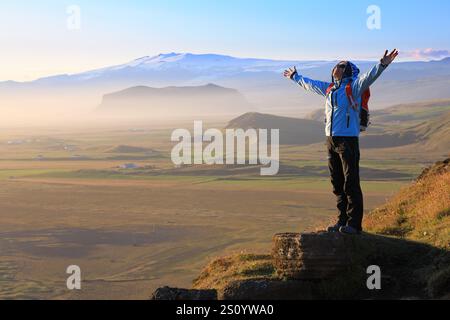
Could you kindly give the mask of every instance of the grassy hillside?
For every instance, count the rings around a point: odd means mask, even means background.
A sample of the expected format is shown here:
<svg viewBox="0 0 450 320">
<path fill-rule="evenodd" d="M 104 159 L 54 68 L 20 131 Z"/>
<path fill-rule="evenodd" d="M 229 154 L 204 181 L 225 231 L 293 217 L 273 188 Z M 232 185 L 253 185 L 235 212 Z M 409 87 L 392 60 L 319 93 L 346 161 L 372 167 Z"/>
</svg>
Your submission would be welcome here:
<svg viewBox="0 0 450 320">
<path fill-rule="evenodd" d="M 450 100 L 438 100 L 436 101 L 428 101 L 397 105 L 380 110 L 373 111 L 372 114 L 373 120 L 377 123 L 381 124 L 386 123 L 398 123 L 396 124 L 407 123 L 410 121 L 424 121 L 438 117 L 447 112 L 450 111 Z"/>
<path fill-rule="evenodd" d="M 419 124 L 409 129 L 417 134 L 415 135 L 421 138 L 419 139 L 424 142 L 426 149 L 433 150 L 441 150 L 444 152 L 448 152 L 450 149 L 450 111 L 432 120 Z"/>
<path fill-rule="evenodd" d="M 382 207 L 377 209 L 367 216 L 365 220 L 365 227 L 368 231 L 380 234 L 389 235 L 427 243 L 442 248 L 450 249 L 450 159 L 438 163 L 429 169 L 425 170 L 415 183 L 401 190 L 398 194 Z"/>
<path fill-rule="evenodd" d="M 194 288 L 199 289 L 207 289 L 212 288 L 220 290 L 224 288 L 230 281 L 252 279 L 276 279 L 275 269 L 272 263 L 271 256 L 262 254 L 252 254 L 242 253 L 213 260 L 202 272 L 198 278 L 194 280 Z"/>
</svg>

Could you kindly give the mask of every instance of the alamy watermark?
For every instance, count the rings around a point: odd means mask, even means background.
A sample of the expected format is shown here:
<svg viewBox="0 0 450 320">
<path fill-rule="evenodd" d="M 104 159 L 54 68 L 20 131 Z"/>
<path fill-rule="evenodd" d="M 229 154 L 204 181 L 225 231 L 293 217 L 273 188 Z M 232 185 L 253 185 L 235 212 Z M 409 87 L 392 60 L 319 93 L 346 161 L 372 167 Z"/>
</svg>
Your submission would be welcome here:
<svg viewBox="0 0 450 320">
<path fill-rule="evenodd" d="M 371 30 L 380 30 L 381 28 L 381 9 L 379 6 L 375 5 L 369 5 L 367 9 L 367 13 L 369 16 L 366 24 L 368 29 Z"/>
<path fill-rule="evenodd" d="M 66 285 L 68 290 L 81 290 L 81 269 L 79 266 L 75 265 L 67 266 L 66 273 L 70 275 L 67 279 L 66 281 Z"/>
<path fill-rule="evenodd" d="M 67 17 L 66 24 L 67 29 L 71 31 L 80 30 L 81 28 L 81 10 L 80 6 L 76 5 L 71 5 L 66 8 Z"/>
<path fill-rule="evenodd" d="M 381 290 L 381 268 L 376 265 L 372 265 L 367 268 L 367 273 L 369 276 L 366 283 L 368 289 L 371 290 Z"/>
<path fill-rule="evenodd" d="M 171 141 L 179 143 L 172 149 L 171 156 L 172 161 L 176 166 L 196 164 L 197 165 L 212 165 L 216 164 L 239 165 L 257 165 L 259 164 L 263 166 L 260 171 L 262 176 L 271 176 L 276 175 L 279 171 L 279 129 L 250 129 L 246 130 L 242 129 L 225 129 L 225 136 L 222 131 L 218 129 L 209 129 L 203 132 L 203 121 L 195 121 L 193 135 L 188 129 L 176 129 L 172 134 Z M 268 151 L 270 146 L 270 156 Z M 203 144 L 208 143 L 206 147 Z"/>
</svg>

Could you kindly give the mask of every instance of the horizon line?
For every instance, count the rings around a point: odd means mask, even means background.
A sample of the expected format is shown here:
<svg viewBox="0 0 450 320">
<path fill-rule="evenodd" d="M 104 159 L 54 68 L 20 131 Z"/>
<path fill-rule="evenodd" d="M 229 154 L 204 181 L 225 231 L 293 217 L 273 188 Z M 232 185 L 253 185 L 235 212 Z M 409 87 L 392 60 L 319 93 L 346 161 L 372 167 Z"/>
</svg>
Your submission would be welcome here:
<svg viewBox="0 0 450 320">
<path fill-rule="evenodd" d="M 155 58 L 162 55 L 194 55 L 198 56 L 207 55 L 213 55 L 233 58 L 238 59 L 268 60 L 270 61 L 281 62 L 285 61 L 288 62 L 331 62 L 340 61 L 340 59 L 288 59 L 274 58 L 252 57 L 235 55 L 215 53 L 205 53 L 183 52 L 169 52 L 167 53 L 159 53 L 155 55 L 145 55 L 138 58 L 132 59 L 127 62 L 115 64 L 110 65 L 101 67 L 93 67 L 90 69 L 76 72 L 68 73 L 56 73 L 38 77 L 32 80 L 26 80 L 24 81 L 8 79 L 9 80 L 0 80 L 0 83 L 6 83 L 10 82 L 17 83 L 28 83 L 36 81 L 43 79 L 55 77 L 60 76 L 71 76 L 104 69 L 113 67 L 117 67 L 135 61 L 146 58 L 150 59 Z M 438 59 L 415 59 L 411 58 L 398 61 L 397 63 L 420 62 L 435 62 L 442 61 L 446 59 L 450 58 L 450 56 Z M 375 62 L 379 59 L 371 58 L 365 59 L 360 58 L 356 59 L 351 59 L 351 61 L 360 62 Z"/>
</svg>

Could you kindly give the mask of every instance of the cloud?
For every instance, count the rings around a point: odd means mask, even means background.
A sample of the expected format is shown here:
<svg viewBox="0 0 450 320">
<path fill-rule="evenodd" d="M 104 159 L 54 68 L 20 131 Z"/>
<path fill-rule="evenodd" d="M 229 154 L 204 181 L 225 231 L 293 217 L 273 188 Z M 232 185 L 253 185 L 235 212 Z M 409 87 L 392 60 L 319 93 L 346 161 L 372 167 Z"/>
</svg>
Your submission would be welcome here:
<svg viewBox="0 0 450 320">
<path fill-rule="evenodd" d="M 420 60 L 429 60 L 442 59 L 450 56 L 450 50 L 439 50 L 431 48 L 426 48 L 428 49 L 418 49 L 404 53 L 404 56 L 415 59 Z"/>
</svg>

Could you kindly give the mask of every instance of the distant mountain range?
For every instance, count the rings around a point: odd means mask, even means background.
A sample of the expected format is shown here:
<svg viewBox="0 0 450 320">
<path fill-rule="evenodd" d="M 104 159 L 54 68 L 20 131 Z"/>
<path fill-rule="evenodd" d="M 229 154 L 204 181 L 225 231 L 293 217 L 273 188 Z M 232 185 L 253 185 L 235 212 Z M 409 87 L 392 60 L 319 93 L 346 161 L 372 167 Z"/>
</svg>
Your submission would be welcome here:
<svg viewBox="0 0 450 320">
<path fill-rule="evenodd" d="M 151 57 L 147 56 L 132 61 L 128 63 L 70 75 L 66 74 L 47 77 L 24 83 L 9 81 L 2 84 L 13 85 L 27 85 L 25 84 L 66 86 L 85 82 L 96 83 L 113 81 L 124 82 L 136 80 L 143 81 L 156 81 L 162 83 L 166 81 L 176 84 L 190 80 L 204 81 L 207 80 L 217 80 L 226 76 L 248 72 L 280 72 L 284 67 L 298 63 L 300 61 L 281 61 L 261 59 L 245 59 L 222 55 L 210 54 L 170 53 L 168 54 L 161 54 Z M 328 62 L 305 62 L 310 67 L 314 67 Z M 198 79 L 202 76 L 202 80 Z"/>
<path fill-rule="evenodd" d="M 226 88 L 211 84 L 202 86 L 154 88 L 144 86 L 134 87 L 105 95 L 98 109 L 101 113 L 114 114 L 149 115 L 153 117 L 177 115 L 178 116 L 186 116 L 198 113 L 206 116 L 215 115 L 238 115 L 244 110 L 250 110 L 252 107 L 241 93 L 234 89 Z"/>
<path fill-rule="evenodd" d="M 63 102 L 68 102 L 67 97 L 89 97 L 89 106 L 94 107 L 105 93 L 119 91 L 131 87 L 146 86 L 158 88 L 172 86 L 203 86 L 211 83 L 220 86 L 239 90 L 247 99 L 251 103 L 260 110 L 292 115 L 298 114 L 307 109 L 311 110 L 323 106 L 323 98 L 304 92 L 282 77 L 282 72 L 285 68 L 296 65 L 298 69 L 303 75 L 320 80 L 329 81 L 331 70 L 337 61 L 283 61 L 264 59 L 240 58 L 222 55 L 212 54 L 171 53 L 139 58 L 128 63 L 70 75 L 66 74 L 47 77 L 28 82 L 16 82 L 12 81 L 0 82 L 0 93 L 3 99 L 19 99 L 25 97 L 52 97 L 51 102 L 60 107 L 67 104 L 55 99 L 60 93 L 63 97 Z M 371 103 L 374 109 L 396 104 L 439 99 L 450 98 L 450 57 L 439 61 L 423 62 L 401 62 L 393 64 L 373 87 L 373 96 Z M 365 72 L 377 62 L 363 61 L 354 61 Z"/>
</svg>

